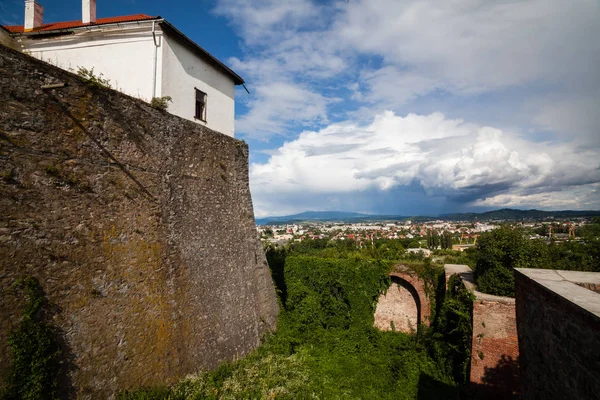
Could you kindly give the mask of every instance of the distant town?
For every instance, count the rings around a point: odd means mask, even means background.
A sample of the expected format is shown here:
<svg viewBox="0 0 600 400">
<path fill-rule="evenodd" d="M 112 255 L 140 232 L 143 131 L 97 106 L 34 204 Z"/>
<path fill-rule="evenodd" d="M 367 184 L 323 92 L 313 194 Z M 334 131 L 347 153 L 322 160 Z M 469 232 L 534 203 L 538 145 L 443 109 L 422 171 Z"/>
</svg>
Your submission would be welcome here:
<svg viewBox="0 0 600 400">
<path fill-rule="evenodd" d="M 397 221 L 349 222 L 344 221 L 310 220 L 293 223 L 286 223 L 263 225 L 257 225 L 257 230 L 263 243 L 278 246 L 307 240 L 354 241 L 359 248 L 382 239 L 402 239 L 408 253 L 421 253 L 428 258 L 434 249 L 449 249 L 457 251 L 463 251 L 476 245 L 479 235 L 507 224 L 520 227 L 533 239 L 543 239 L 557 241 L 576 239 L 578 229 L 592 221 L 593 216 L 582 216 L 563 218 L 551 215 L 543 219 L 534 218 L 518 220 L 512 218 L 489 220 L 481 222 L 471 220 L 472 214 L 468 214 L 469 219 L 448 221 L 443 219 L 429 221 L 414 221 L 409 219 Z"/>
</svg>

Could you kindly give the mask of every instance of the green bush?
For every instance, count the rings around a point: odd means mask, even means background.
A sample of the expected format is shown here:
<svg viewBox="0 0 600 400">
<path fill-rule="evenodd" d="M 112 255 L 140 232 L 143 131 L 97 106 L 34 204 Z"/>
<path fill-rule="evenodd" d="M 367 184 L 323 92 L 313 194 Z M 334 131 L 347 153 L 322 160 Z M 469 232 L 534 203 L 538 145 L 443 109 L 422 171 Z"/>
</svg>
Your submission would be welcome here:
<svg viewBox="0 0 600 400">
<path fill-rule="evenodd" d="M 97 87 L 112 88 L 111 84 L 109 79 L 104 78 L 102 73 L 96 75 L 94 72 L 94 68 L 88 69 L 82 66 L 78 66 L 77 69 L 76 74 L 83 79 L 91 86 Z"/>
<path fill-rule="evenodd" d="M 8 342 L 11 355 L 7 384 L 0 397 L 9 400 L 18 400 L 57 399 L 57 380 L 60 366 L 59 359 L 61 353 L 52 328 L 42 321 L 42 308 L 45 302 L 45 298 L 39 282 L 34 278 L 27 276 L 15 282 L 13 287 L 18 292 L 25 292 L 26 303 L 19 326 L 9 334 Z"/>
<path fill-rule="evenodd" d="M 164 96 L 162 97 L 156 97 L 152 98 L 150 105 L 152 107 L 161 111 L 167 111 L 169 102 L 172 102 L 172 98 L 169 96 Z"/>
</svg>

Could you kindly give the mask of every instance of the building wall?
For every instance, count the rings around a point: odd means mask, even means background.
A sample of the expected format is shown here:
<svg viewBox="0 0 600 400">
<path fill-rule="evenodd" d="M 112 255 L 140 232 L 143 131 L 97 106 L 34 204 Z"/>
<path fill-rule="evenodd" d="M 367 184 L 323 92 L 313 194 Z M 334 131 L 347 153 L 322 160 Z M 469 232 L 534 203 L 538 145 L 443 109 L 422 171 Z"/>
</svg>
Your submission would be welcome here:
<svg viewBox="0 0 600 400">
<path fill-rule="evenodd" d="M 562 278 L 571 275 L 578 277 L 586 275 L 596 275 L 594 284 L 600 284 L 600 274 L 565 271 L 529 271 L 523 269 L 515 271 L 517 318 L 523 387 L 522 399 L 598 399 L 600 392 L 600 294 L 594 292 L 578 285 L 579 281 L 571 281 Z M 537 280 L 530 277 L 535 275 L 542 279 Z"/>
<path fill-rule="evenodd" d="M 195 54 L 172 35 L 165 34 L 163 61 L 162 96 L 172 96 L 172 101 L 169 105 L 169 111 L 174 114 L 199 123 L 230 136 L 234 137 L 234 125 L 235 115 L 234 92 L 235 86 L 233 80 Z M 195 109 L 195 87 L 207 94 L 206 122 L 194 119 Z"/>
<path fill-rule="evenodd" d="M 154 66 L 154 43 L 151 31 L 152 24 L 147 22 L 141 22 L 139 26 L 126 30 L 107 27 L 98 27 L 94 30 L 79 32 L 74 34 L 44 39 L 21 39 L 22 50 L 27 53 L 37 58 L 75 73 L 80 66 L 94 70 L 95 75 L 103 74 L 105 78 L 109 79 L 113 88 L 129 95 L 149 102 L 152 98 L 152 87 Z M 157 29 L 159 45 L 157 59 L 157 83 L 156 94 L 161 93 L 161 81 L 162 65 L 160 61 L 162 57 L 161 29 Z"/>
<path fill-rule="evenodd" d="M 143 102 L 114 91 L 91 87 L 70 73 L 0 46 L 0 191 L 0 385 L 6 377 L 10 356 L 7 344 L 8 332 L 19 323 L 24 300 L 8 289 L 19 278 L 28 274 L 38 279 L 49 300 L 44 317 L 56 330 L 63 349 L 60 391 L 81 399 L 111 398 L 117 391 L 142 386 L 166 385 L 194 372 L 243 356 L 256 347 L 267 330 L 275 329 L 278 308 L 274 287 L 256 230 L 248 182 L 248 147 L 243 143 L 207 128 L 154 109 Z M 67 83 L 67 87 L 45 91 L 43 84 Z"/>
</svg>

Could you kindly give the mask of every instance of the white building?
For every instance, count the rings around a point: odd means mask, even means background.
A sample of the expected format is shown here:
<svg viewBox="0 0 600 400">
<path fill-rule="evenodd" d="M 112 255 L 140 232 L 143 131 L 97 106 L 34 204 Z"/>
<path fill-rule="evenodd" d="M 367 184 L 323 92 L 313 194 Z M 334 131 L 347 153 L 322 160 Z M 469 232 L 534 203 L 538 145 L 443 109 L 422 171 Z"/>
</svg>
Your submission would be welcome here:
<svg viewBox="0 0 600 400">
<path fill-rule="evenodd" d="M 418 254 L 419 253 L 423 254 L 424 257 L 430 257 L 432 253 L 432 251 L 426 248 L 409 248 L 405 250 L 408 253 Z"/>
<path fill-rule="evenodd" d="M 108 18 L 96 18 L 96 0 L 82 0 L 82 21 L 43 23 L 43 7 L 35 0 L 25 0 L 25 26 L 4 26 L 4 31 L 0 33 L 0 42 L 67 70 L 76 72 L 81 67 L 93 69 L 94 75 L 109 79 L 113 88 L 132 96 L 148 101 L 155 97 L 171 96 L 168 112 L 193 121 L 230 136 L 234 136 L 234 85 L 243 85 L 245 80 L 194 42 L 163 18 L 141 14 Z"/>
</svg>

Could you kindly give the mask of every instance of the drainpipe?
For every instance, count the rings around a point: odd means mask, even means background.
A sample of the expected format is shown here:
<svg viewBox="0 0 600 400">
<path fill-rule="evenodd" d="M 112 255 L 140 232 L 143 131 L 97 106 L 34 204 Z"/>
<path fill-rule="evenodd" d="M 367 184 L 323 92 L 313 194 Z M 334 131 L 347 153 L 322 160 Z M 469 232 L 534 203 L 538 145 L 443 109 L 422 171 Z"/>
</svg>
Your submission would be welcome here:
<svg viewBox="0 0 600 400">
<path fill-rule="evenodd" d="M 156 20 L 152 20 L 152 32 L 154 44 L 154 49 L 153 70 L 153 81 L 152 94 L 152 98 L 156 97 L 156 93 L 157 71 L 157 58 L 158 46 L 155 30 L 155 26 Z"/>
</svg>

